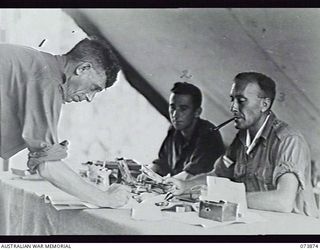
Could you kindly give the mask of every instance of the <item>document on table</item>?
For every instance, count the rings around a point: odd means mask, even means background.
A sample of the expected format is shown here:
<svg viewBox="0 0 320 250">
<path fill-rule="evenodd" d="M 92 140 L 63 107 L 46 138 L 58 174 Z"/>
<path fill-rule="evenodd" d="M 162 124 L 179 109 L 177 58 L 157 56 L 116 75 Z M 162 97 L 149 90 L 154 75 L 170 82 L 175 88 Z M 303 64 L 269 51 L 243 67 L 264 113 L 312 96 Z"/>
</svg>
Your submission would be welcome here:
<svg viewBox="0 0 320 250">
<path fill-rule="evenodd" d="M 84 202 L 73 196 L 59 190 L 55 191 L 51 191 L 50 193 L 41 195 L 46 203 L 51 203 L 54 207 L 55 209 L 60 210 L 84 209 L 93 208 L 99 208 L 99 207 L 89 203 L 85 202 Z"/>
</svg>

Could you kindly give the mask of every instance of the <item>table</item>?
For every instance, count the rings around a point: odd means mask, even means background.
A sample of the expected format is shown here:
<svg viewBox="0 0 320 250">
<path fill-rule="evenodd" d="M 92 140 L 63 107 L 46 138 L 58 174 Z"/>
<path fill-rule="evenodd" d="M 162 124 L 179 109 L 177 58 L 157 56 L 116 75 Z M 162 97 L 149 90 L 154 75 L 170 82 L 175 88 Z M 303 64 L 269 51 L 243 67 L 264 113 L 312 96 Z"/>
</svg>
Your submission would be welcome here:
<svg viewBox="0 0 320 250">
<path fill-rule="evenodd" d="M 120 209 L 95 209 L 73 210 L 57 210 L 49 203 L 45 203 L 40 194 L 57 189 L 47 181 L 42 180 L 32 181 L 17 179 L 11 179 L 15 176 L 8 172 L 0 173 L 0 235 L 254 235 L 297 234 L 320 234 L 320 220 L 301 215 L 290 213 L 280 213 L 254 210 L 266 219 L 266 221 L 247 224 L 235 224 L 212 228 L 203 228 L 172 221 L 140 221 L 132 220 L 130 214 L 130 210 Z"/>
</svg>

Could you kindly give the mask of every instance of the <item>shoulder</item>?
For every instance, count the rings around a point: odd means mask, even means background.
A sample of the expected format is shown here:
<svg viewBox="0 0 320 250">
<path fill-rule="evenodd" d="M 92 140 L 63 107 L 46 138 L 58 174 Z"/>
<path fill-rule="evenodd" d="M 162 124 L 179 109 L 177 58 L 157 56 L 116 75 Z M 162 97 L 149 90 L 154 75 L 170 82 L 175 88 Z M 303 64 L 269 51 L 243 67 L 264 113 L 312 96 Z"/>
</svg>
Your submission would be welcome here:
<svg viewBox="0 0 320 250">
<path fill-rule="evenodd" d="M 304 140 L 304 138 L 300 131 L 299 131 L 291 126 L 287 123 L 276 118 L 276 119 L 273 120 L 272 126 L 276 135 L 278 139 L 283 140 L 289 137 L 293 137 L 300 138 Z"/>
<path fill-rule="evenodd" d="M 48 53 L 40 51 L 30 47 L 21 45 L 11 44 L 0 44 L 0 52 L 2 56 L 1 62 L 6 63 L 9 65 L 22 65 L 15 68 L 28 74 L 33 76 L 35 73 L 39 73 L 39 71 L 43 69 L 47 64 L 46 58 L 51 57 L 55 57 Z M 45 56 L 49 54 L 51 56 Z"/>
<path fill-rule="evenodd" d="M 199 118 L 199 125 L 198 123 L 199 134 L 202 135 L 206 136 L 207 135 L 215 135 L 220 134 L 220 132 L 214 129 L 217 127 L 214 124 L 207 120 Z"/>
<path fill-rule="evenodd" d="M 173 135 L 175 132 L 176 131 L 174 127 L 172 126 L 174 125 L 170 125 L 167 130 L 167 137 Z"/>
<path fill-rule="evenodd" d="M 9 54 L 13 56 L 13 55 L 20 54 L 22 55 L 27 54 L 33 54 L 38 55 L 44 52 L 42 52 L 33 48 L 27 46 L 14 44 L 10 44 L 2 43 L 1 45 L 0 43 L 0 48 L 1 52 Z"/>
</svg>

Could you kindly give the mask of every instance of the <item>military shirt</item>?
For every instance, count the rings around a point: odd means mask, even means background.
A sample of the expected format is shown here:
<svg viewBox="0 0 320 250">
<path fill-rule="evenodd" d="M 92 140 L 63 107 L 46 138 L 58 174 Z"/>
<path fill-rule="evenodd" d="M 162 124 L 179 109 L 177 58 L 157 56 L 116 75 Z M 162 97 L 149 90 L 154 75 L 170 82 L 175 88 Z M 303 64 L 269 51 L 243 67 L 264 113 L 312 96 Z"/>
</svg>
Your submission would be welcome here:
<svg viewBox="0 0 320 250">
<path fill-rule="evenodd" d="M 240 130 L 231 144 L 226 151 L 225 155 L 219 158 L 215 165 L 214 174 L 220 177 L 226 177 L 234 181 L 244 183 L 246 188 L 246 192 L 268 191 L 277 189 L 277 183 L 280 177 L 288 172 L 294 174 L 299 183 L 299 188 L 296 196 L 294 210 L 293 212 L 300 213 L 312 216 L 317 216 L 315 200 L 311 186 L 311 164 L 310 151 L 307 143 L 301 133 L 291 127 L 286 123 L 277 119 L 275 115 L 271 112 L 270 116 L 256 144 L 252 149 L 249 154 L 246 153 L 247 149 L 246 144 L 246 130 Z M 224 157 L 227 157 L 227 162 Z"/>
</svg>

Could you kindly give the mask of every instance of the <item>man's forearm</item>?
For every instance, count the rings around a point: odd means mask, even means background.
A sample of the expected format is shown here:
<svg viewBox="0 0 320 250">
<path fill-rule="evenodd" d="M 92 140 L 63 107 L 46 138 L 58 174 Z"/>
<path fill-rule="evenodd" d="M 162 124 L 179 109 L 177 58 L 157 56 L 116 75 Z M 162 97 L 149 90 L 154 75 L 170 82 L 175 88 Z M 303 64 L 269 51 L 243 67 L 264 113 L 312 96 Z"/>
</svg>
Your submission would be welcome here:
<svg viewBox="0 0 320 250">
<path fill-rule="evenodd" d="M 292 201 L 282 196 L 280 196 L 276 189 L 275 191 L 259 192 L 249 192 L 246 194 L 248 207 L 254 209 L 271 211 L 282 212 L 291 212 L 292 210 Z"/>
<path fill-rule="evenodd" d="M 40 175 L 59 188 L 64 191 L 74 196 L 79 198 L 80 200 L 88 202 L 96 205 L 106 207 L 111 205 L 107 199 L 106 201 L 106 194 L 94 186 L 88 183 L 84 180 L 68 166 L 65 162 L 61 161 L 49 161 L 39 166 L 39 171 Z"/>
<path fill-rule="evenodd" d="M 292 212 L 293 206 L 298 188 L 298 180 L 295 175 L 296 174 L 291 173 L 287 173 L 278 178 L 278 182 L 277 189 L 275 190 L 263 192 L 247 192 L 247 199 L 248 207 L 251 208 L 256 209 L 273 211 L 282 212 Z"/>
</svg>

